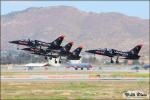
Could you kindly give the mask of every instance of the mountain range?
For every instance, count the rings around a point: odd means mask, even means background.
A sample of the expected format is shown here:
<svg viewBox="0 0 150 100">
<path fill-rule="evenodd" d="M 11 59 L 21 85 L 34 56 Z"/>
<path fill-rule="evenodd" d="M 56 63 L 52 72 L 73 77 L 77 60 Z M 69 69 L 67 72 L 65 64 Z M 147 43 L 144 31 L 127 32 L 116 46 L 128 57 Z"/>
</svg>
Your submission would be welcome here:
<svg viewBox="0 0 150 100">
<path fill-rule="evenodd" d="M 76 48 L 78 46 L 83 45 L 84 49 L 84 50 L 98 48 L 113 48 L 121 50 L 129 50 L 131 49 L 138 44 L 143 44 L 144 46 L 141 52 L 145 54 L 143 55 L 148 55 L 149 51 L 149 19 L 143 19 L 138 17 L 132 16 L 128 16 L 120 13 L 114 12 L 105 13 L 105 12 L 101 13 L 91 12 L 82 11 L 76 8 L 69 6 L 51 6 L 49 7 L 42 7 L 36 8 L 32 7 L 22 11 L 14 12 L 4 15 L 1 16 L 1 49 L 3 50 L 7 50 L 16 49 L 16 46 L 13 45 L 8 43 L 8 41 L 22 39 L 29 39 L 27 38 L 41 40 L 46 42 L 50 42 L 52 41 L 60 35 L 65 35 L 65 42 L 63 42 L 63 46 L 64 44 L 70 41 L 74 41 L 74 45 L 73 48 Z"/>
</svg>

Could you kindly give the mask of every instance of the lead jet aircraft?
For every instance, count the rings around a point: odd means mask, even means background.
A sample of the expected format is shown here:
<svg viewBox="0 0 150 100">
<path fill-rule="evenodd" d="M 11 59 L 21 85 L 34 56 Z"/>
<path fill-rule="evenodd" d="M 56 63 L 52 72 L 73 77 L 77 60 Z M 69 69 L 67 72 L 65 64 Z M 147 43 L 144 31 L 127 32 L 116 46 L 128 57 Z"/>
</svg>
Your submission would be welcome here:
<svg viewBox="0 0 150 100">
<path fill-rule="evenodd" d="M 17 44 L 19 46 L 20 45 L 28 46 L 34 48 L 35 48 L 40 45 L 38 41 L 36 40 L 32 40 L 29 39 L 25 40 L 20 40 L 10 41 L 9 43 Z M 19 49 L 18 47 L 16 48 Z"/>
<path fill-rule="evenodd" d="M 142 47 L 142 45 L 138 45 L 132 49 L 131 50 L 126 52 L 120 51 L 114 49 L 110 49 L 106 48 L 102 49 L 88 50 L 84 52 L 86 52 L 94 54 L 107 56 L 111 58 L 111 63 L 114 63 L 113 59 L 112 59 L 115 55 L 117 58 L 116 59 L 116 63 L 119 63 L 118 58 L 121 57 L 122 57 L 122 59 L 137 60 L 141 57 L 138 55 L 138 54 L 140 50 Z"/>
<path fill-rule="evenodd" d="M 18 40 L 8 42 L 11 43 L 19 45 L 23 45 L 31 48 L 34 48 L 41 47 L 39 48 L 44 47 L 48 47 L 48 50 L 55 49 L 57 50 L 61 48 L 61 46 L 60 46 L 64 38 L 64 36 L 62 35 L 57 38 L 57 39 L 50 43 L 43 42 L 38 40 L 29 40 L 31 39 L 25 40 Z"/>
</svg>

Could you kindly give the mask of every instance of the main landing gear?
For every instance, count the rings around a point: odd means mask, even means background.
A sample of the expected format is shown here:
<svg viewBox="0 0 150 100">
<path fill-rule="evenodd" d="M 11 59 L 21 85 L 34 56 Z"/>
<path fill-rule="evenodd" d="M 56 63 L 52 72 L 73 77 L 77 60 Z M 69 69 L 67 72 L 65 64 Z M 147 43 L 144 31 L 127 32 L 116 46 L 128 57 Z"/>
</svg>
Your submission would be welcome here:
<svg viewBox="0 0 150 100">
<path fill-rule="evenodd" d="M 17 50 L 19 50 L 19 45 L 17 45 Z"/>
<path fill-rule="evenodd" d="M 119 64 L 118 58 L 119 58 L 117 55 L 116 64 Z M 113 60 L 112 57 L 110 62 L 113 63 L 115 62 Z"/>
<path fill-rule="evenodd" d="M 58 63 L 56 62 L 61 63 L 61 60 L 58 61 L 55 59 L 55 63 L 57 64 Z"/>
<path fill-rule="evenodd" d="M 60 63 L 62 63 L 61 58 L 60 56 L 60 58 L 57 62 L 57 58 L 56 60 L 57 57 L 52 57 L 53 56 L 47 57 L 45 55 L 45 59 L 46 59 L 50 58 L 48 59 L 52 60 L 52 58 L 55 58 L 55 62 L 54 60 L 55 64 Z"/>
<path fill-rule="evenodd" d="M 110 62 L 113 63 L 115 62 L 113 60 L 112 57 Z"/>
<path fill-rule="evenodd" d="M 47 57 L 45 55 L 45 60 L 47 60 Z"/>
<path fill-rule="evenodd" d="M 61 63 L 61 59 L 58 60 L 60 61 L 57 61 L 55 58 L 55 62 L 56 64 L 58 63 L 56 62 Z"/>
<path fill-rule="evenodd" d="M 119 59 L 118 55 L 116 59 L 116 64 L 119 64 L 118 57 Z"/>
<path fill-rule="evenodd" d="M 55 58 L 55 62 L 57 65 L 57 60 Z"/>
<path fill-rule="evenodd" d="M 59 63 L 61 63 L 61 60 L 59 60 Z"/>
</svg>

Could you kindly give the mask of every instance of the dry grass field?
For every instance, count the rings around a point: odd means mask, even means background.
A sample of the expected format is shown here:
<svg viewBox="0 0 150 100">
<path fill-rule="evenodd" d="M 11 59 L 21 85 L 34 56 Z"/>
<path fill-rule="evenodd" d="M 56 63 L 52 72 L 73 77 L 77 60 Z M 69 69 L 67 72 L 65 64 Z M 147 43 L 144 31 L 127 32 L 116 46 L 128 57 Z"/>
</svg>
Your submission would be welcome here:
<svg viewBox="0 0 150 100">
<path fill-rule="evenodd" d="M 13 100 L 11 99 L 34 100 L 39 100 L 43 99 L 52 100 L 65 100 L 69 99 L 70 100 L 72 99 L 79 100 L 83 99 L 84 100 L 106 99 L 123 99 L 123 94 L 125 91 L 132 90 L 141 90 L 149 94 L 149 81 L 85 81 L 81 82 L 77 81 L 57 82 L 46 81 L 32 82 L 29 81 L 25 82 L 2 82 L 1 87 L 1 98 L 4 99 Z"/>
<path fill-rule="evenodd" d="M 140 90 L 144 92 L 145 93 L 149 94 L 149 81 L 104 81 L 102 80 L 94 81 L 54 81 L 46 80 L 48 81 L 1 81 L 1 99 L 4 100 L 21 100 L 42 100 L 40 99 L 49 100 L 86 100 L 113 99 L 124 99 L 122 94 L 126 91 L 131 90 Z M 93 76 L 100 75 L 100 77 L 111 77 L 116 78 L 114 77 L 133 78 L 147 78 L 149 77 L 149 73 L 131 72 L 112 72 L 84 71 L 64 71 L 60 72 L 50 71 L 48 72 L 1 72 L 2 77 L 3 76 L 10 77 L 17 75 L 57 75 L 76 74 L 87 74 Z"/>
</svg>

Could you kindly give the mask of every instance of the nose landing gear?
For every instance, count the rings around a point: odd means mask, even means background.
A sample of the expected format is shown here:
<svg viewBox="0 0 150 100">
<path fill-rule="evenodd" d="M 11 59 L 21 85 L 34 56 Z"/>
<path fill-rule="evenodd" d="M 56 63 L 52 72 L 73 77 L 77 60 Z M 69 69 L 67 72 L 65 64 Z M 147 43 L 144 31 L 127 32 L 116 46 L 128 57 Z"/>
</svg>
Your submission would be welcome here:
<svg viewBox="0 0 150 100">
<path fill-rule="evenodd" d="M 47 57 L 45 57 L 45 60 L 47 60 Z"/>
<path fill-rule="evenodd" d="M 110 62 L 113 63 L 115 62 L 113 60 L 112 57 Z"/>
<path fill-rule="evenodd" d="M 61 57 L 60 55 L 59 62 L 60 64 L 61 62 Z"/>
<path fill-rule="evenodd" d="M 59 60 L 59 63 L 61 63 L 61 60 Z"/>
<path fill-rule="evenodd" d="M 17 50 L 19 50 L 19 45 L 17 45 Z"/>
<path fill-rule="evenodd" d="M 117 55 L 116 64 L 119 64 L 118 58 L 119 58 Z M 110 62 L 113 63 L 115 62 L 113 60 L 112 57 Z"/>
<path fill-rule="evenodd" d="M 55 62 L 57 65 L 57 60 L 55 58 Z"/>
</svg>

